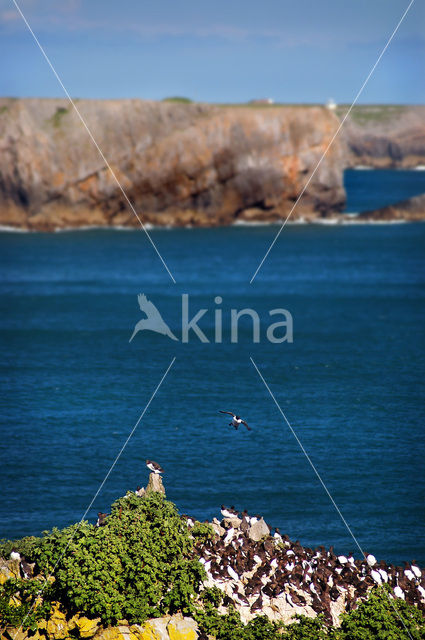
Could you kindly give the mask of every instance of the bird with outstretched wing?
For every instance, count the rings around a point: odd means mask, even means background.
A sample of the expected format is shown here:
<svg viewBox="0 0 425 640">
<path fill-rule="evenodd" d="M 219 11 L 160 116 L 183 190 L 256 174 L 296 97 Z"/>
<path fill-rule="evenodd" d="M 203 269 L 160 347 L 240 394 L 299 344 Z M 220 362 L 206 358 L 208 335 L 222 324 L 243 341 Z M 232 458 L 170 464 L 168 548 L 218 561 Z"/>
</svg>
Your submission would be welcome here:
<svg viewBox="0 0 425 640">
<path fill-rule="evenodd" d="M 238 427 L 242 424 L 246 427 L 248 431 L 252 430 L 248 425 L 245 420 L 244 420 L 239 416 L 235 414 L 232 412 L 227 411 L 219 410 L 220 413 L 227 414 L 232 416 L 232 420 L 229 424 L 229 426 L 233 426 L 238 431 Z"/>
</svg>

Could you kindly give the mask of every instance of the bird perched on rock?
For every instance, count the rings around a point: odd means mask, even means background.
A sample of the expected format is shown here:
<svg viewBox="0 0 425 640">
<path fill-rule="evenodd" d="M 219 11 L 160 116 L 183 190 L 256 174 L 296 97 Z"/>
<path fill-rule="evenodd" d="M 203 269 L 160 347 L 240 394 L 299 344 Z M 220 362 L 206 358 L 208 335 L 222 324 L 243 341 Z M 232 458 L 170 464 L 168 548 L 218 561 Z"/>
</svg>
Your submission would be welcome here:
<svg viewBox="0 0 425 640">
<path fill-rule="evenodd" d="M 233 518 L 237 518 L 238 516 L 238 511 L 236 511 L 233 505 L 230 509 L 225 507 L 223 504 L 221 507 L 221 513 L 224 519 L 225 518 L 231 519 Z"/>
<path fill-rule="evenodd" d="M 149 470 L 156 474 L 160 474 L 164 472 L 163 468 L 156 462 L 155 461 L 147 460 L 146 461 L 146 465 Z"/>
<path fill-rule="evenodd" d="M 238 427 L 242 424 L 246 427 L 249 432 L 251 429 L 248 425 L 245 420 L 244 420 L 239 416 L 235 414 L 232 412 L 219 410 L 220 413 L 227 414 L 232 416 L 232 420 L 229 424 L 229 426 L 233 426 L 238 431 Z"/>
</svg>

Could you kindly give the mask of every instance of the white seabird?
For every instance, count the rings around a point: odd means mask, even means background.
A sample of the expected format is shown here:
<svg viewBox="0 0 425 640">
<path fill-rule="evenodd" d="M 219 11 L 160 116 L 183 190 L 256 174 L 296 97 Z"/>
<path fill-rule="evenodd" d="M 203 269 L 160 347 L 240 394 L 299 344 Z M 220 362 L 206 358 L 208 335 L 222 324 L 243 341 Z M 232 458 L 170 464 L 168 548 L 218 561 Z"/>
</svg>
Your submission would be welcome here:
<svg viewBox="0 0 425 640">
<path fill-rule="evenodd" d="M 238 431 L 238 427 L 242 424 L 246 427 L 249 432 L 251 429 L 248 425 L 245 420 L 244 420 L 239 416 L 235 414 L 232 412 L 219 410 L 220 413 L 227 414 L 232 416 L 232 420 L 229 424 L 229 426 L 233 426 Z"/>
<path fill-rule="evenodd" d="M 225 518 L 230 518 L 228 519 L 236 518 L 238 517 L 238 513 L 233 506 L 229 509 L 222 505 L 221 508 L 221 513 L 224 519 Z"/>
<path fill-rule="evenodd" d="M 157 462 L 149 460 L 146 460 L 146 465 L 149 470 L 156 474 L 160 474 L 164 472 L 164 471 L 160 465 Z"/>
<path fill-rule="evenodd" d="M 371 566 L 371 567 L 375 565 L 377 561 L 376 560 L 375 556 L 374 556 L 371 554 L 369 554 L 366 559 L 369 566 Z"/>
<path fill-rule="evenodd" d="M 417 579 L 420 579 L 422 574 L 420 568 L 415 565 L 411 565 L 411 569 Z"/>
<path fill-rule="evenodd" d="M 399 585 L 398 584 L 395 588 L 394 586 L 394 595 L 398 598 L 405 599 L 405 595 L 403 591 Z"/>
<path fill-rule="evenodd" d="M 239 576 L 230 565 L 227 568 L 227 572 L 231 578 L 235 580 L 235 581 L 239 581 Z"/>
</svg>

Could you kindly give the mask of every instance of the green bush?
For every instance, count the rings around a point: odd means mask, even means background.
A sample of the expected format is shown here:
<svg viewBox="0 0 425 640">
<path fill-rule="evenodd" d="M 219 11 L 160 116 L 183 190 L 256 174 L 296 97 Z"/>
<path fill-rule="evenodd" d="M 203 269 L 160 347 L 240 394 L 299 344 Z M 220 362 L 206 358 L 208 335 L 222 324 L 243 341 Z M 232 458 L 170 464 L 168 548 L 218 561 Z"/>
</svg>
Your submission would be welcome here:
<svg viewBox="0 0 425 640">
<path fill-rule="evenodd" d="M 44 574 L 50 574 L 54 569 L 55 580 L 54 584 L 55 596 L 70 613 L 81 611 L 90 616 L 99 616 L 104 624 L 112 624 L 121 619 L 140 623 L 148 618 L 178 611 L 191 615 L 194 610 L 193 600 L 205 575 L 202 565 L 192 555 L 193 541 L 186 524 L 179 516 L 175 506 L 158 493 L 152 492 L 142 498 L 129 494 L 112 505 L 112 511 L 104 526 L 96 527 L 85 522 L 60 531 L 56 529 L 42 539 L 34 555 L 38 566 Z"/>
<path fill-rule="evenodd" d="M 425 620 L 421 611 L 416 607 L 400 599 L 389 599 L 390 590 L 388 586 L 372 589 L 367 601 L 361 603 L 358 608 L 347 614 L 343 614 L 341 618 L 341 629 L 334 634 L 335 640 L 425 640 Z"/>
<path fill-rule="evenodd" d="M 0 626 L 6 623 L 15 628 L 21 628 L 21 624 L 24 629 L 35 629 L 38 621 L 47 617 L 51 608 L 50 601 L 50 597 L 51 586 L 37 579 L 25 580 L 12 578 L 7 580 L 3 585 L 0 585 Z M 43 601 L 36 606 L 36 600 L 41 591 L 43 591 Z M 18 597 L 19 603 L 11 603 L 11 597 Z"/>
<path fill-rule="evenodd" d="M 12 551 L 18 552 L 28 560 L 32 562 L 35 547 L 40 543 L 41 539 L 40 537 L 29 536 L 16 540 L 12 540 L 0 539 L 0 557 L 7 559 L 9 558 Z"/>
<path fill-rule="evenodd" d="M 215 534 L 214 530 L 211 525 L 207 523 L 203 523 L 195 521 L 194 525 L 191 530 L 191 535 L 195 540 L 196 543 L 205 544 L 208 540 L 213 538 Z"/>
<path fill-rule="evenodd" d="M 224 615 L 219 614 L 212 604 L 206 604 L 203 610 L 196 613 L 195 618 L 203 635 L 213 636 L 216 640 L 281 640 L 282 636 L 278 630 L 282 628 L 281 624 L 272 622 L 265 616 L 257 616 L 245 626 L 242 622 L 239 614 L 233 607 L 229 607 L 228 613 Z"/>
<path fill-rule="evenodd" d="M 323 615 L 320 615 L 313 619 L 302 615 L 295 615 L 296 620 L 292 623 L 284 628 L 281 638 L 285 640 L 325 640 L 329 638 L 328 631 L 323 620 Z"/>
<path fill-rule="evenodd" d="M 200 596 L 202 607 L 195 614 L 195 618 L 203 635 L 211 635 L 217 640 L 280 640 L 282 636 L 279 631 L 284 625 L 272 622 L 265 616 L 257 616 L 245 626 L 242 622 L 239 614 L 233 607 L 229 607 L 227 614 L 223 615 L 218 613 L 217 608 L 222 602 L 224 594 L 216 587 L 204 590 Z"/>
</svg>

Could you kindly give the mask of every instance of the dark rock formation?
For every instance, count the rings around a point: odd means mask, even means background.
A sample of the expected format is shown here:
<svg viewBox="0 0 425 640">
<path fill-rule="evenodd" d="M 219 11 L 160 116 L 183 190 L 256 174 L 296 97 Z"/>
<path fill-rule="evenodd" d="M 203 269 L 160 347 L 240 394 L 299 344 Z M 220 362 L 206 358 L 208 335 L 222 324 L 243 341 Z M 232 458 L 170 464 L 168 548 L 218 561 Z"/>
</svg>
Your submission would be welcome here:
<svg viewBox="0 0 425 640">
<path fill-rule="evenodd" d="M 421 194 L 421 195 L 413 197 L 395 204 L 384 207 L 377 210 L 364 212 L 358 215 L 357 219 L 360 221 L 380 221 L 385 222 L 405 220 L 406 221 L 416 221 L 425 220 L 425 194 Z"/>
<path fill-rule="evenodd" d="M 143 221 L 161 225 L 212 225 L 229 224 L 238 219 L 275 220 L 286 216 L 331 139 L 338 125 L 336 116 L 323 107 L 219 107 L 211 105 L 158 103 L 136 100 L 109 101 L 81 100 L 77 105 L 104 154 Z M 84 225 L 118 225 L 135 226 L 139 224 L 77 115 L 66 100 L 32 99 L 19 100 L 0 99 L 0 224 L 47 230 L 59 227 L 76 227 Z M 342 210 L 345 199 L 342 178 L 343 144 L 337 139 L 318 169 L 293 217 L 307 216 L 311 218 Z"/>
</svg>

